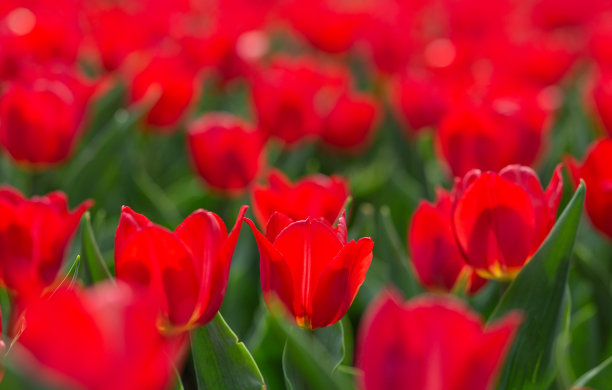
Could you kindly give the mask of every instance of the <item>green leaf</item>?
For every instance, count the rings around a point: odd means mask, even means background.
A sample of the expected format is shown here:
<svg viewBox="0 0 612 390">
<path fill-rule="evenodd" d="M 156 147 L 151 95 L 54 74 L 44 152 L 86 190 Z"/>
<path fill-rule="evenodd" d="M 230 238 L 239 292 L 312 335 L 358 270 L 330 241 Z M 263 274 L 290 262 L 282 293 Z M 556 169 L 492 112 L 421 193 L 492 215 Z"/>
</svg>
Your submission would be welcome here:
<svg viewBox="0 0 612 390">
<path fill-rule="evenodd" d="M 584 387 L 592 380 L 599 377 L 602 373 L 606 371 L 606 369 L 612 366 L 612 356 L 605 360 L 597 366 L 587 372 L 577 379 L 573 386 L 574 387 L 579 388 Z"/>
<path fill-rule="evenodd" d="M 299 375 L 306 383 L 293 382 L 287 383 L 288 387 L 292 389 L 300 389 L 304 388 L 311 389 L 341 390 L 354 388 L 354 383 L 351 378 L 335 370 L 337 363 L 323 345 L 316 338 L 307 336 L 303 330 L 287 323 L 278 314 L 280 311 L 273 311 L 271 318 L 271 323 L 279 333 L 283 334 L 287 339 L 283 356 L 283 363 L 290 359 L 292 364 L 283 364 L 283 369 L 287 378 L 296 380 L 294 376 L 298 373 L 294 370 L 299 368 Z"/>
<path fill-rule="evenodd" d="M 296 328 L 309 342 L 319 344 L 321 348 L 316 348 L 321 352 L 326 354 L 325 359 L 331 362 L 329 369 L 333 372 L 341 364 L 345 357 L 344 336 L 343 324 L 339 321 L 331 326 L 310 331 Z M 283 370 L 287 387 L 294 390 L 301 389 L 308 389 L 309 380 L 305 371 L 303 371 L 285 344 L 283 355 Z M 321 351 L 323 348 L 325 352 Z"/>
<path fill-rule="evenodd" d="M 82 248 L 82 252 L 85 262 L 88 277 L 92 283 L 96 283 L 106 279 L 113 279 L 111 274 L 107 267 L 105 262 L 102 256 L 95 238 L 91 224 L 91 217 L 89 212 L 85 212 L 83 219 Z"/>
<path fill-rule="evenodd" d="M 250 353 L 244 345 L 226 323 L 219 313 L 206 325 L 190 332 L 192 353 L 193 357 L 198 389 L 225 389 L 229 390 L 236 389 L 265 389 L 264 381 L 260 371 Z"/>
<path fill-rule="evenodd" d="M 579 187 L 542 245 L 530 262 L 526 264 L 507 290 L 498 304 L 489 320 L 498 319 L 514 309 L 523 313 L 524 321 L 510 350 L 498 386 L 498 390 L 522 389 L 534 386 L 547 377 L 551 362 L 554 342 L 562 329 L 566 306 L 564 299 L 574 242 L 582 211 L 585 193 L 585 187 L 583 182 Z"/>
</svg>

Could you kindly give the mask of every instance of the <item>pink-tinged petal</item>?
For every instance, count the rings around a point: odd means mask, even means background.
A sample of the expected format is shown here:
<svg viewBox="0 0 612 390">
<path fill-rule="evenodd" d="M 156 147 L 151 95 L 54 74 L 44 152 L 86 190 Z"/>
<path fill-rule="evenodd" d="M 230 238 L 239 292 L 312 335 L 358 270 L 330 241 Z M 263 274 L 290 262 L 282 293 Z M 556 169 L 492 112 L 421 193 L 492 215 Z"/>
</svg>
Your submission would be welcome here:
<svg viewBox="0 0 612 390">
<path fill-rule="evenodd" d="M 317 282 L 312 303 L 311 325 L 312 329 L 328 326 L 340 320 L 347 312 L 365 278 L 372 260 L 373 241 L 369 238 L 361 238 L 358 242 L 352 241 L 342 248 L 336 257 L 327 267 Z"/>
<path fill-rule="evenodd" d="M 510 165 L 500 171 L 499 176 L 521 187 L 527 194 L 530 197 L 535 213 L 536 220 L 535 233 L 532 246 L 531 253 L 535 253 L 548 234 L 554 223 L 556 214 L 551 216 L 549 204 L 536 173 L 531 168 L 518 165 Z"/>
<path fill-rule="evenodd" d="M 274 243 L 274 247 L 283 257 L 290 270 L 294 284 L 294 313 L 299 324 L 307 326 L 312 314 L 312 299 L 315 293 L 316 283 L 327 266 L 337 255 L 343 247 L 331 226 L 325 222 L 308 218 L 303 221 L 294 222 L 281 232 Z"/>
<path fill-rule="evenodd" d="M 260 255 L 260 275 L 262 290 L 267 304 L 272 299 L 276 298 L 280 299 L 288 310 L 295 316 L 293 305 L 294 297 L 294 283 L 296 283 L 293 278 L 290 270 L 283 256 L 267 239 L 256 227 L 254 223 L 249 219 L 245 217 L 245 221 L 250 226 L 254 234 L 258 247 Z"/>
<path fill-rule="evenodd" d="M 167 230 L 157 226 L 150 226 L 132 235 L 131 239 L 127 242 L 116 256 L 116 278 L 122 280 L 133 286 L 148 289 L 156 298 L 164 314 L 168 318 L 170 325 L 180 327 L 188 323 L 195 309 L 199 294 L 199 281 L 191 254 L 182 242 Z"/>
<path fill-rule="evenodd" d="M 553 223 L 556 219 L 556 216 L 563 192 L 563 179 L 561 169 L 562 171 L 562 164 L 559 164 L 555 169 L 552 177 L 545 191 L 545 196 L 547 200 L 549 210 Z"/>
<path fill-rule="evenodd" d="M 231 263 L 235 248 L 241 229 L 245 214 L 249 207 L 245 205 L 241 207 L 234 226 L 223 243 L 217 259 L 215 273 L 208 288 L 210 297 L 198 321 L 201 324 L 207 323 L 214 317 L 220 308 L 224 298 L 227 286 Z M 221 225 L 223 223 L 219 218 Z M 204 302 L 202 299 L 200 302 Z"/>
<path fill-rule="evenodd" d="M 509 278 L 527 261 L 533 247 L 533 243 L 536 226 L 536 216 L 532 202 L 527 192 L 517 185 L 493 173 L 484 173 L 471 184 L 457 201 L 452 218 L 455 235 L 460 246 L 468 261 L 479 274 L 495 278 Z"/>
<path fill-rule="evenodd" d="M 0 185 L 0 200 L 11 204 L 15 206 L 27 200 L 23 194 L 19 191 L 7 185 Z"/>
<path fill-rule="evenodd" d="M 272 243 L 274 242 L 279 233 L 289 225 L 295 221 L 284 214 L 278 212 L 274 212 L 268 221 L 266 228 L 266 238 Z"/>
<path fill-rule="evenodd" d="M 338 238 L 343 245 L 346 245 L 347 241 L 347 229 L 346 214 L 346 210 L 343 210 L 340 216 L 339 216 L 337 225 L 335 229 Z"/>
<path fill-rule="evenodd" d="M 454 237 L 451 222 L 450 208 L 444 212 L 437 207 L 426 202 L 421 202 L 414 213 L 409 227 L 408 238 L 409 249 L 411 254 L 410 258 L 419 279 L 424 286 L 431 289 L 441 289 L 445 291 L 452 291 L 464 269 L 467 265 Z"/>
<path fill-rule="evenodd" d="M 145 228 L 153 225 L 154 224 L 143 215 L 135 212 L 128 206 L 122 206 L 120 220 L 115 236 L 115 259 L 121 251 L 123 247 L 135 233 Z"/>
</svg>

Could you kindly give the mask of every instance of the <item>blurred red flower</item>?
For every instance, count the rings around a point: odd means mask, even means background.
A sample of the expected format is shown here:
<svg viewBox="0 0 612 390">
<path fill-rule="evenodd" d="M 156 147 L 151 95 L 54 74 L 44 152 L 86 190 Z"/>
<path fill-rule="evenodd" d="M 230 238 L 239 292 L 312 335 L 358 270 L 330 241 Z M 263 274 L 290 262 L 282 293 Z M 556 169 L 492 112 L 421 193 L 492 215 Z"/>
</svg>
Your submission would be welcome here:
<svg viewBox="0 0 612 390">
<path fill-rule="evenodd" d="M 450 292 L 459 286 L 458 283 L 466 283 L 462 287 L 475 294 L 487 281 L 480 278 L 466 262 L 455 239 L 451 224 L 452 206 L 452 200 L 450 195 L 447 191 L 440 189 L 437 193 L 437 201 L 433 204 L 425 201 L 421 201 L 413 215 L 408 232 L 408 243 L 411 255 L 412 264 L 421 283 L 427 288 L 435 291 L 439 290 Z"/>
<path fill-rule="evenodd" d="M 229 192 L 241 192 L 251 184 L 258 174 L 264 164 L 265 157 L 263 153 L 264 143 L 261 135 L 242 120 L 230 114 L 222 113 L 207 113 L 188 126 L 188 144 L 191 158 L 198 173 L 213 189 Z"/>
<path fill-rule="evenodd" d="M 49 68 L 44 70 L 28 69 L 18 78 L 6 83 L 0 96 L 0 144 L 16 162 L 32 168 L 39 169 L 62 162 L 71 154 L 82 130 L 88 105 L 95 89 L 94 85 L 62 68 L 56 70 Z"/>
<path fill-rule="evenodd" d="M 10 356 L 27 374 L 60 388 L 73 389 L 81 388 L 94 389 L 143 389 L 166 389 L 170 382 L 174 368 L 181 358 L 185 338 L 167 338 L 160 334 L 156 324 L 157 312 L 147 297 L 140 296 L 123 284 L 116 285 L 108 282 L 88 290 L 63 287 L 31 304 L 21 318 L 23 330 Z"/>
<path fill-rule="evenodd" d="M 467 261 L 481 277 L 503 280 L 514 279 L 525 263 L 529 261 L 553 227 L 562 192 L 563 183 L 561 173 L 561 166 L 557 167 L 548 186 L 544 191 L 535 172 L 527 167 L 516 165 L 509 165 L 498 173 L 475 170 L 470 171 L 461 179 L 457 179 L 453 191 L 455 201 L 452 217 L 452 223 L 457 241 Z"/>
<path fill-rule="evenodd" d="M 268 185 L 254 185 L 252 192 L 252 199 L 253 211 L 260 226 L 265 226 L 272 215 L 276 212 L 282 213 L 294 220 L 302 220 L 308 217 L 325 219 L 329 224 L 333 224 L 340 214 L 350 194 L 348 183 L 341 177 L 336 175 L 326 176 L 319 174 L 308 176 L 292 184 L 281 171 L 273 170 L 268 176 Z"/>
<path fill-rule="evenodd" d="M 78 226 L 84 212 L 93 205 L 93 201 L 86 201 L 73 211 L 69 211 L 66 196 L 60 192 L 55 192 L 42 197 L 34 197 L 27 199 L 15 189 L 2 185 L 0 192 L 0 279 L 7 288 L 17 293 L 18 299 L 29 299 L 36 298 L 48 287 L 53 285 L 63 264 L 67 247 Z"/>
<path fill-rule="evenodd" d="M 608 138 L 603 138 L 591 145 L 582 164 L 580 164 L 570 157 L 566 161 L 575 184 L 577 184 L 581 179 L 585 181 L 587 189 L 585 204 L 586 210 L 593 225 L 601 232 L 612 239 L 612 164 L 609 163 L 612 156 L 612 139 Z"/>
<path fill-rule="evenodd" d="M 191 214 L 173 232 L 154 224 L 145 217 L 124 206 L 115 238 L 115 251 L 116 277 L 134 287 L 146 289 L 155 297 L 161 311 L 160 327 L 171 332 L 182 332 L 202 325 L 210 321 L 218 311 L 224 298 L 232 257 L 247 206 L 242 207 L 233 230 L 228 234 L 222 220 L 214 213 L 200 209 Z"/>
<path fill-rule="evenodd" d="M 277 212 L 272 215 L 268 222 L 265 235 L 259 232 L 252 221 L 245 219 L 252 229 L 258 245 L 260 254 L 260 277 L 265 300 L 268 305 L 276 298 L 280 299 L 300 327 L 311 329 L 329 326 L 340 320 L 346 313 L 364 280 L 372 259 L 373 242 L 369 237 L 347 242 L 346 220 L 344 214 L 340 217 L 336 228 L 323 218 L 311 218 L 295 221 L 290 217 Z"/>
<path fill-rule="evenodd" d="M 370 305 L 361 322 L 358 337 L 358 353 L 356 366 L 364 372 L 359 384 L 362 389 L 419 389 L 434 388 L 442 390 L 484 390 L 491 389 L 521 322 L 521 316 L 513 312 L 490 326 L 483 327 L 482 321 L 473 311 L 457 300 L 447 297 L 422 297 L 403 303 L 394 291 L 385 291 Z"/>
</svg>

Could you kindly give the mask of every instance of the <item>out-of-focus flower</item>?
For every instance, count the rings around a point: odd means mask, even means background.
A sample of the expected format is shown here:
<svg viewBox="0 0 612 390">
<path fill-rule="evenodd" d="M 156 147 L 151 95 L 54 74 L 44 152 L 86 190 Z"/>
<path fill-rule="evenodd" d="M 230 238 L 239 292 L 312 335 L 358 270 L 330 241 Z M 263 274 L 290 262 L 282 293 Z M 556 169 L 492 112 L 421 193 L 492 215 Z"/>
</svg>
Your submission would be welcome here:
<svg viewBox="0 0 612 390">
<path fill-rule="evenodd" d="M 457 241 L 467 261 L 481 277 L 502 280 L 513 280 L 524 265 L 538 249 L 554 225 L 563 185 L 560 166 L 556 169 L 546 190 L 543 189 L 535 172 L 527 167 L 516 165 L 509 165 L 498 173 L 475 170 L 470 171 L 461 179 L 457 179 L 453 192 L 455 202 L 452 217 L 452 223 Z"/>
<path fill-rule="evenodd" d="M 345 93 L 340 96 L 324 121 L 321 137 L 324 143 L 338 149 L 349 151 L 357 151 L 363 149 L 372 137 L 378 112 L 378 107 L 375 100 L 371 96 L 363 94 L 351 94 Z"/>
<path fill-rule="evenodd" d="M 297 221 L 279 212 L 272 214 L 268 222 L 265 235 L 259 232 L 252 221 L 245 219 L 252 229 L 258 245 L 260 254 L 260 273 L 262 289 L 267 303 L 277 298 L 284 304 L 299 326 L 310 329 L 329 326 L 340 320 L 349 308 L 365 278 L 372 259 L 373 241 L 369 238 L 362 238 L 357 241 L 347 242 L 346 220 L 344 214 L 340 217 L 337 227 L 333 227 L 330 223 L 323 219 L 309 218 Z"/>
<path fill-rule="evenodd" d="M 325 219 L 330 225 L 338 218 L 349 195 L 349 188 L 347 183 L 342 177 L 335 175 L 329 177 L 319 174 L 306 177 L 294 183 L 290 182 L 283 173 L 274 169 L 268 176 L 268 185 L 254 185 L 252 193 L 252 199 L 253 211 L 260 226 L 265 226 L 270 217 L 276 212 L 286 215 L 294 220 L 303 220 L 308 217 Z"/>
<path fill-rule="evenodd" d="M 477 169 L 497 171 L 510 164 L 532 165 L 538 156 L 545 136 L 549 129 L 552 110 L 547 101 L 542 101 L 542 95 L 529 90 L 503 91 L 498 92 L 492 89 L 489 96 L 479 102 L 471 100 L 456 103 L 443 118 L 437 133 L 437 143 L 439 152 L 448 165 L 453 176 L 462 176 L 472 169 Z"/>
<path fill-rule="evenodd" d="M 60 388 L 73 389 L 83 388 L 92 389 L 167 389 L 175 366 L 181 358 L 184 338 L 167 339 L 157 329 L 157 312 L 147 297 L 141 296 L 122 284 L 116 285 L 109 282 L 87 290 L 63 287 L 29 305 L 22 318 L 23 331 L 10 355 L 25 373 Z"/>
<path fill-rule="evenodd" d="M 612 70 L 612 12 L 607 12 L 607 13 L 600 15 L 596 23 L 594 23 L 590 30 L 588 45 L 589 53 L 592 58 L 599 67 L 604 68 L 608 70 Z"/>
<path fill-rule="evenodd" d="M 254 180 L 264 164 L 264 157 L 263 153 L 264 143 L 260 134 L 240 119 L 230 114 L 220 113 L 207 113 L 190 125 L 188 131 L 188 143 L 192 160 L 198 173 L 212 188 L 223 191 L 240 192 L 248 187 Z"/>
<path fill-rule="evenodd" d="M 29 200 L 13 188 L 4 186 L 0 190 L 0 279 L 7 288 L 16 292 L 19 298 L 24 299 L 36 298 L 48 287 L 53 285 L 62 266 L 67 247 L 79 224 L 82 215 L 92 205 L 92 201 L 86 201 L 73 211 L 69 212 L 66 196 L 60 192 L 55 192 L 42 197 L 34 197 Z"/>
<path fill-rule="evenodd" d="M 145 123 L 150 126 L 153 130 L 163 132 L 173 132 L 193 101 L 197 92 L 196 86 L 198 82 L 197 71 L 185 61 L 182 55 L 172 55 L 164 56 L 158 55 L 153 58 L 131 76 L 130 85 L 131 102 L 140 102 L 153 105 L 145 118 Z"/>
<path fill-rule="evenodd" d="M 225 292 L 232 257 L 247 206 L 241 208 L 236 224 L 229 235 L 222 220 L 214 213 L 203 210 L 197 210 L 188 217 L 173 232 L 154 224 L 145 217 L 124 206 L 115 238 L 115 261 L 117 278 L 135 287 L 147 289 L 156 299 L 161 311 L 159 325 L 164 330 L 181 332 L 200 326 L 211 320 L 220 308 Z"/>
<path fill-rule="evenodd" d="M 612 71 L 603 71 L 597 73 L 589 82 L 588 89 L 590 89 L 590 99 L 587 103 L 593 107 L 589 107 L 599 119 L 602 128 L 608 135 L 612 136 Z"/>
<path fill-rule="evenodd" d="M 422 284 L 427 288 L 435 291 L 440 290 L 449 292 L 460 286 L 466 289 L 471 293 L 476 293 L 487 281 L 480 278 L 466 262 L 458 246 L 453 233 L 451 221 L 452 209 L 452 200 L 449 193 L 440 189 L 437 194 L 437 200 L 435 204 L 423 201 L 418 206 L 412 217 L 408 234 L 408 242 L 411 255 L 411 260 L 417 275 Z M 459 283 L 464 283 L 463 287 Z"/>
<path fill-rule="evenodd" d="M 283 142 L 287 145 L 295 145 L 298 141 L 319 136 L 322 130 L 323 121 L 333 109 L 338 99 L 349 87 L 349 74 L 346 69 L 335 67 L 326 67 L 309 58 L 292 59 L 285 57 L 276 57 L 269 66 L 256 72 L 251 81 L 253 102 L 258 118 L 258 126 L 262 133 L 269 137 L 273 137 Z"/>
<path fill-rule="evenodd" d="M 6 83 L 0 97 L 0 144 L 16 162 L 37 169 L 62 162 L 70 155 L 81 133 L 87 107 L 94 90 L 94 85 L 87 82 L 78 76 L 74 76 L 67 72 L 58 73 L 50 70 L 44 72 L 32 71 L 13 81 Z"/>
<path fill-rule="evenodd" d="M 534 0 L 531 9 L 531 16 L 535 25 L 541 28 L 550 30 L 562 28 L 583 27 L 591 23 L 596 16 L 605 9 L 607 0 L 588 0 L 584 1 L 576 0 Z"/>
<path fill-rule="evenodd" d="M 521 316 L 517 313 L 511 313 L 492 325 L 484 327 L 480 318 L 462 303 L 449 297 L 420 297 L 404 303 L 393 291 L 385 291 L 373 302 L 364 315 L 359 329 L 357 365 L 364 373 L 358 384 L 364 390 L 389 389 L 417 389 L 434 388 L 444 390 L 484 390 L 491 389 L 521 322 Z"/>
<path fill-rule="evenodd" d="M 390 99 L 397 114 L 406 124 L 405 128 L 409 135 L 416 133 L 428 127 L 436 127 L 449 108 L 451 101 L 450 96 L 445 92 L 440 84 L 431 76 L 410 73 L 401 76 L 394 80 L 391 88 Z"/>
<path fill-rule="evenodd" d="M 590 147 L 582 164 L 577 163 L 573 158 L 568 158 L 566 161 L 572 177 L 576 185 L 581 178 L 586 183 L 587 191 L 585 202 L 586 210 L 593 225 L 601 232 L 612 239 L 612 166 L 611 162 L 612 154 L 612 139 L 604 138 L 596 142 Z"/>
</svg>

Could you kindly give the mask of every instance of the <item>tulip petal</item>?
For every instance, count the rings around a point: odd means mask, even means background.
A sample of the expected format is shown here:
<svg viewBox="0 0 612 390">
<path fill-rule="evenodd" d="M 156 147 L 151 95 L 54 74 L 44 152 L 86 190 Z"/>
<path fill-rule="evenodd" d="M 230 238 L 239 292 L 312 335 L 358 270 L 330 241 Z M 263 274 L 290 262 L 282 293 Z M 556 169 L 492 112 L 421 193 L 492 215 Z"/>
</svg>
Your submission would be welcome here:
<svg viewBox="0 0 612 390">
<path fill-rule="evenodd" d="M 133 235 L 140 230 L 152 225 L 154 224 L 143 215 L 135 212 L 128 206 L 122 206 L 120 221 L 115 235 L 115 256 L 120 253 L 124 245 L 131 237 Z"/>
<path fill-rule="evenodd" d="M 254 234 L 258 247 L 260 255 L 260 276 L 262 289 L 267 303 L 270 302 L 271 295 L 276 295 L 277 298 L 281 300 L 287 309 L 293 314 L 293 302 L 294 298 L 293 285 L 294 282 L 292 278 L 291 272 L 283 256 L 256 227 L 250 219 L 246 218 L 244 219 L 251 228 Z"/>
<path fill-rule="evenodd" d="M 294 222 L 281 232 L 274 243 L 276 249 L 284 258 L 290 270 L 294 288 L 294 311 L 299 324 L 303 321 L 307 327 L 312 313 L 312 299 L 315 293 L 316 283 L 325 269 L 339 253 L 343 246 L 331 226 L 325 222 L 308 218 L 303 221 Z"/>
<path fill-rule="evenodd" d="M 457 202 L 453 215 L 453 224 L 457 240 L 469 263 L 480 273 L 488 277 L 499 278 L 506 278 L 519 269 L 527 260 L 533 248 L 533 241 L 536 225 L 536 215 L 531 200 L 526 191 L 517 185 L 493 173 L 484 173 L 469 186 Z"/>
<path fill-rule="evenodd" d="M 329 264 L 316 283 L 316 288 L 312 302 L 312 329 L 328 326 L 340 320 L 347 312 L 365 278 L 373 257 L 372 251 L 374 243 L 370 238 L 361 238 L 358 242 L 352 241 L 342 248 L 333 261 Z"/>
<path fill-rule="evenodd" d="M 279 233 L 289 225 L 295 221 L 286 215 L 279 212 L 274 212 L 268 221 L 266 228 L 266 238 L 272 243 L 274 242 Z"/>
</svg>

